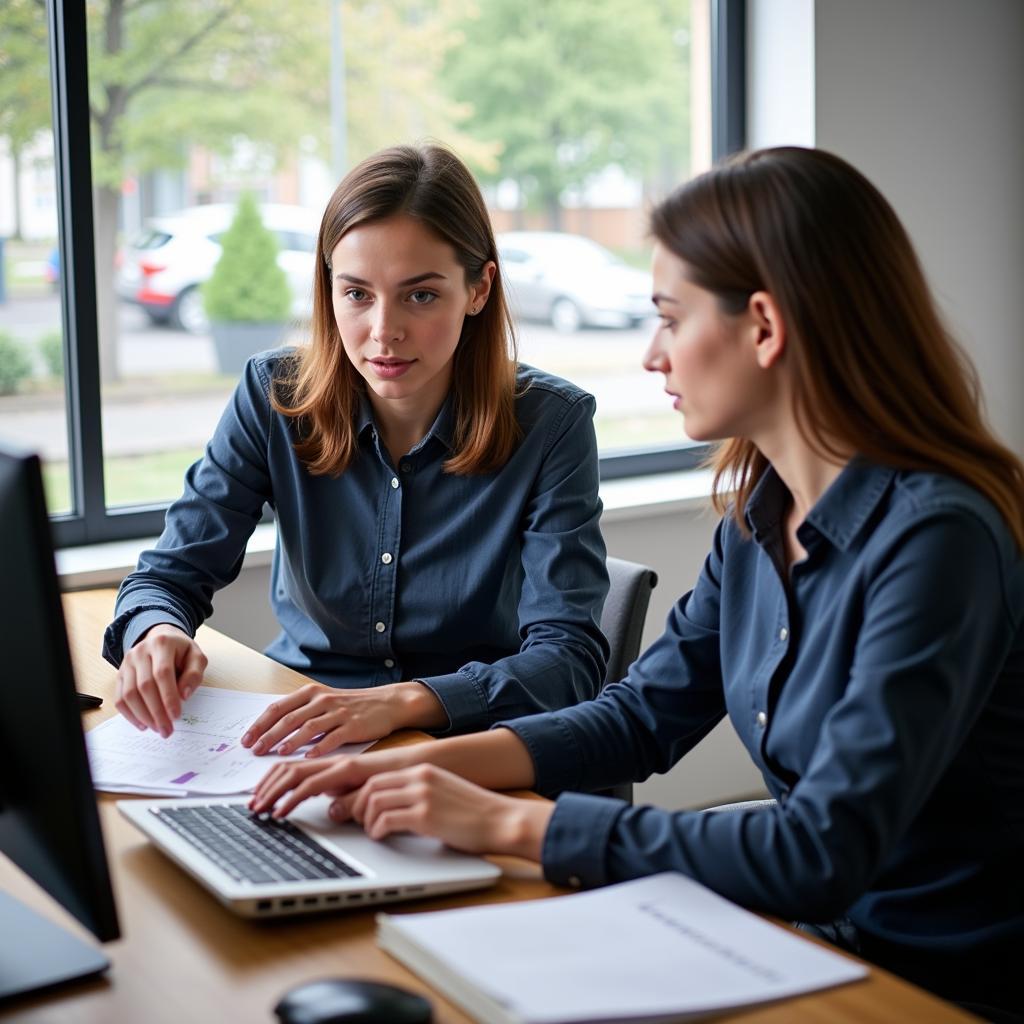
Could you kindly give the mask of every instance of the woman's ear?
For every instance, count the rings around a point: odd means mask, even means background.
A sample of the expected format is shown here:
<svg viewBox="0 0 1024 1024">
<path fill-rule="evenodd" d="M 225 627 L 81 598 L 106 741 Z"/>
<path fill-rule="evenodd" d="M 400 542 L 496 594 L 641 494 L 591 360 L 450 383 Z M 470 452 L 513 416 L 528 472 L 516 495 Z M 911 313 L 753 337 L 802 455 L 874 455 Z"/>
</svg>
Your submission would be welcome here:
<svg viewBox="0 0 1024 1024">
<path fill-rule="evenodd" d="M 483 309 L 491 290 L 496 272 L 497 266 L 495 261 L 488 261 L 483 268 L 480 278 L 470 286 L 470 293 L 467 311 L 470 315 L 475 315 Z"/>
<path fill-rule="evenodd" d="M 759 366 L 763 369 L 769 369 L 779 360 L 785 351 L 786 339 L 786 329 L 779 308 L 772 295 L 764 290 L 752 293 L 748 301 L 748 313 L 755 331 L 754 339 L 755 353 Z"/>
</svg>

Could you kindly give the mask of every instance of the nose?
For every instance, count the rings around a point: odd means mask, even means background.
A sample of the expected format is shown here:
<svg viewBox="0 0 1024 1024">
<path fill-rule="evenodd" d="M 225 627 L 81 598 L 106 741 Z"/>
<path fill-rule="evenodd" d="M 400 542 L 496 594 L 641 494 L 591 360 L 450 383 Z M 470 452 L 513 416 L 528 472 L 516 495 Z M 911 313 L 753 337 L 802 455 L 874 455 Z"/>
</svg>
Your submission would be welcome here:
<svg viewBox="0 0 1024 1024">
<path fill-rule="evenodd" d="M 656 329 L 643 356 L 642 364 L 646 371 L 668 373 L 668 360 L 659 339 L 659 333 Z"/>
<path fill-rule="evenodd" d="M 401 322 L 400 310 L 397 305 L 387 300 L 379 300 L 375 307 L 371 327 L 371 338 L 379 344 L 385 345 L 401 341 L 404 337 L 404 329 Z"/>
</svg>

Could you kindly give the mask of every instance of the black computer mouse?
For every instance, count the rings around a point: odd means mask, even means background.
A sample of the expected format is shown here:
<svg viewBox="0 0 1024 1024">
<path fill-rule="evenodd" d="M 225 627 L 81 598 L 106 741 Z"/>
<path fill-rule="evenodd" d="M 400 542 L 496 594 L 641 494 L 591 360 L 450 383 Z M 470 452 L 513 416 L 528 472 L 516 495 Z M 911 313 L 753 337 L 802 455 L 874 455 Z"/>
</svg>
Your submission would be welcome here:
<svg viewBox="0 0 1024 1024">
<path fill-rule="evenodd" d="M 422 997 L 393 985 L 367 980 L 331 978 L 306 982 L 286 992 L 273 1009 L 282 1024 L 430 1024 L 432 1017 L 431 1004 Z"/>
</svg>

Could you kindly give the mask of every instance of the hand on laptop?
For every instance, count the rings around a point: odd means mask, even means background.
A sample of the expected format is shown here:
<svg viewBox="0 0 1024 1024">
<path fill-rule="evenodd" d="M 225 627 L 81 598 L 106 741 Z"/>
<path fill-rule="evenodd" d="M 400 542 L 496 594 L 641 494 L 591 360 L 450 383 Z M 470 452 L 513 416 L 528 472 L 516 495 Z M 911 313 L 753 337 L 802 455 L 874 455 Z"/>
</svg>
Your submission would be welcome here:
<svg viewBox="0 0 1024 1024">
<path fill-rule="evenodd" d="M 410 763 L 407 747 L 364 753 L 353 756 L 340 756 L 311 762 L 297 761 L 278 763 L 271 768 L 256 787 L 248 806 L 255 813 L 269 812 L 282 819 L 304 800 L 320 794 L 341 796 L 359 788 L 375 773 L 403 767 Z"/>
<path fill-rule="evenodd" d="M 539 861 L 545 832 L 554 809 L 552 801 L 517 798 L 485 789 L 443 768 L 430 764 L 419 765 L 373 775 L 361 788 L 347 795 L 338 797 L 331 805 L 331 816 L 338 821 L 350 816 L 360 823 L 371 838 L 380 840 L 392 834 L 407 832 L 435 838 L 458 850 L 478 854 L 508 854 Z"/>
<path fill-rule="evenodd" d="M 343 690 L 317 683 L 311 683 L 271 704 L 242 736 L 241 743 L 258 755 L 268 753 L 289 754 L 320 737 L 306 756 L 313 757 L 328 753 L 342 745 L 379 739 L 400 728 L 443 728 L 449 719 L 439 700 L 427 686 L 416 682 L 403 682 L 364 689 Z"/>
<path fill-rule="evenodd" d="M 166 739 L 173 731 L 173 722 L 181 714 L 181 704 L 201 682 L 208 661 L 198 644 L 179 628 L 169 624 L 154 625 L 125 655 L 117 675 L 116 707 L 125 718 L 139 729 L 153 729 Z"/>
<path fill-rule="evenodd" d="M 457 849 L 471 853 L 503 853 L 539 860 L 543 837 L 555 805 L 547 800 L 526 800 L 493 792 L 433 764 L 409 764 L 410 748 L 399 749 L 330 759 L 326 762 L 278 764 L 260 782 L 249 805 L 255 813 L 270 811 L 277 817 L 284 817 L 308 797 L 325 794 L 335 797 L 329 810 L 335 821 L 356 820 L 371 837 L 380 840 L 393 833 L 408 832 L 437 838 Z"/>
</svg>

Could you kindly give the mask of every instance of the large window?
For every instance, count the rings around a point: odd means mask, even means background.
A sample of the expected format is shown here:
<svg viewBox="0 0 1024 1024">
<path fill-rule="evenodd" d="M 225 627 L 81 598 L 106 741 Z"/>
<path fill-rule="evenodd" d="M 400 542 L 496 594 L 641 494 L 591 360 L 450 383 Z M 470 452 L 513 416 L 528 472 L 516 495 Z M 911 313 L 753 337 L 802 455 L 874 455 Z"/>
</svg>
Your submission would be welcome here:
<svg viewBox="0 0 1024 1024">
<path fill-rule="evenodd" d="M 317 226 L 325 202 L 344 169 L 383 145 L 436 138 L 450 145 L 468 162 L 484 187 L 515 312 L 521 360 L 570 378 L 595 394 L 604 475 L 692 465 L 695 455 L 655 378 L 639 365 L 652 328 L 645 214 L 650 203 L 742 141 L 742 0 L 486 0 L 314 0 L 298 5 L 259 0 L 99 0 L 45 5 L 38 0 L 8 0 L 0 10 L 0 236 L 6 237 L 0 308 L 0 434 L 42 451 L 46 458 L 48 498 L 60 542 L 73 543 L 158 532 L 165 504 L 179 493 L 184 470 L 202 451 L 249 350 L 305 341 Z M 285 296 L 260 340 L 241 340 L 230 301 L 214 305 L 212 277 L 244 196 L 272 241 L 270 268 Z"/>
</svg>

